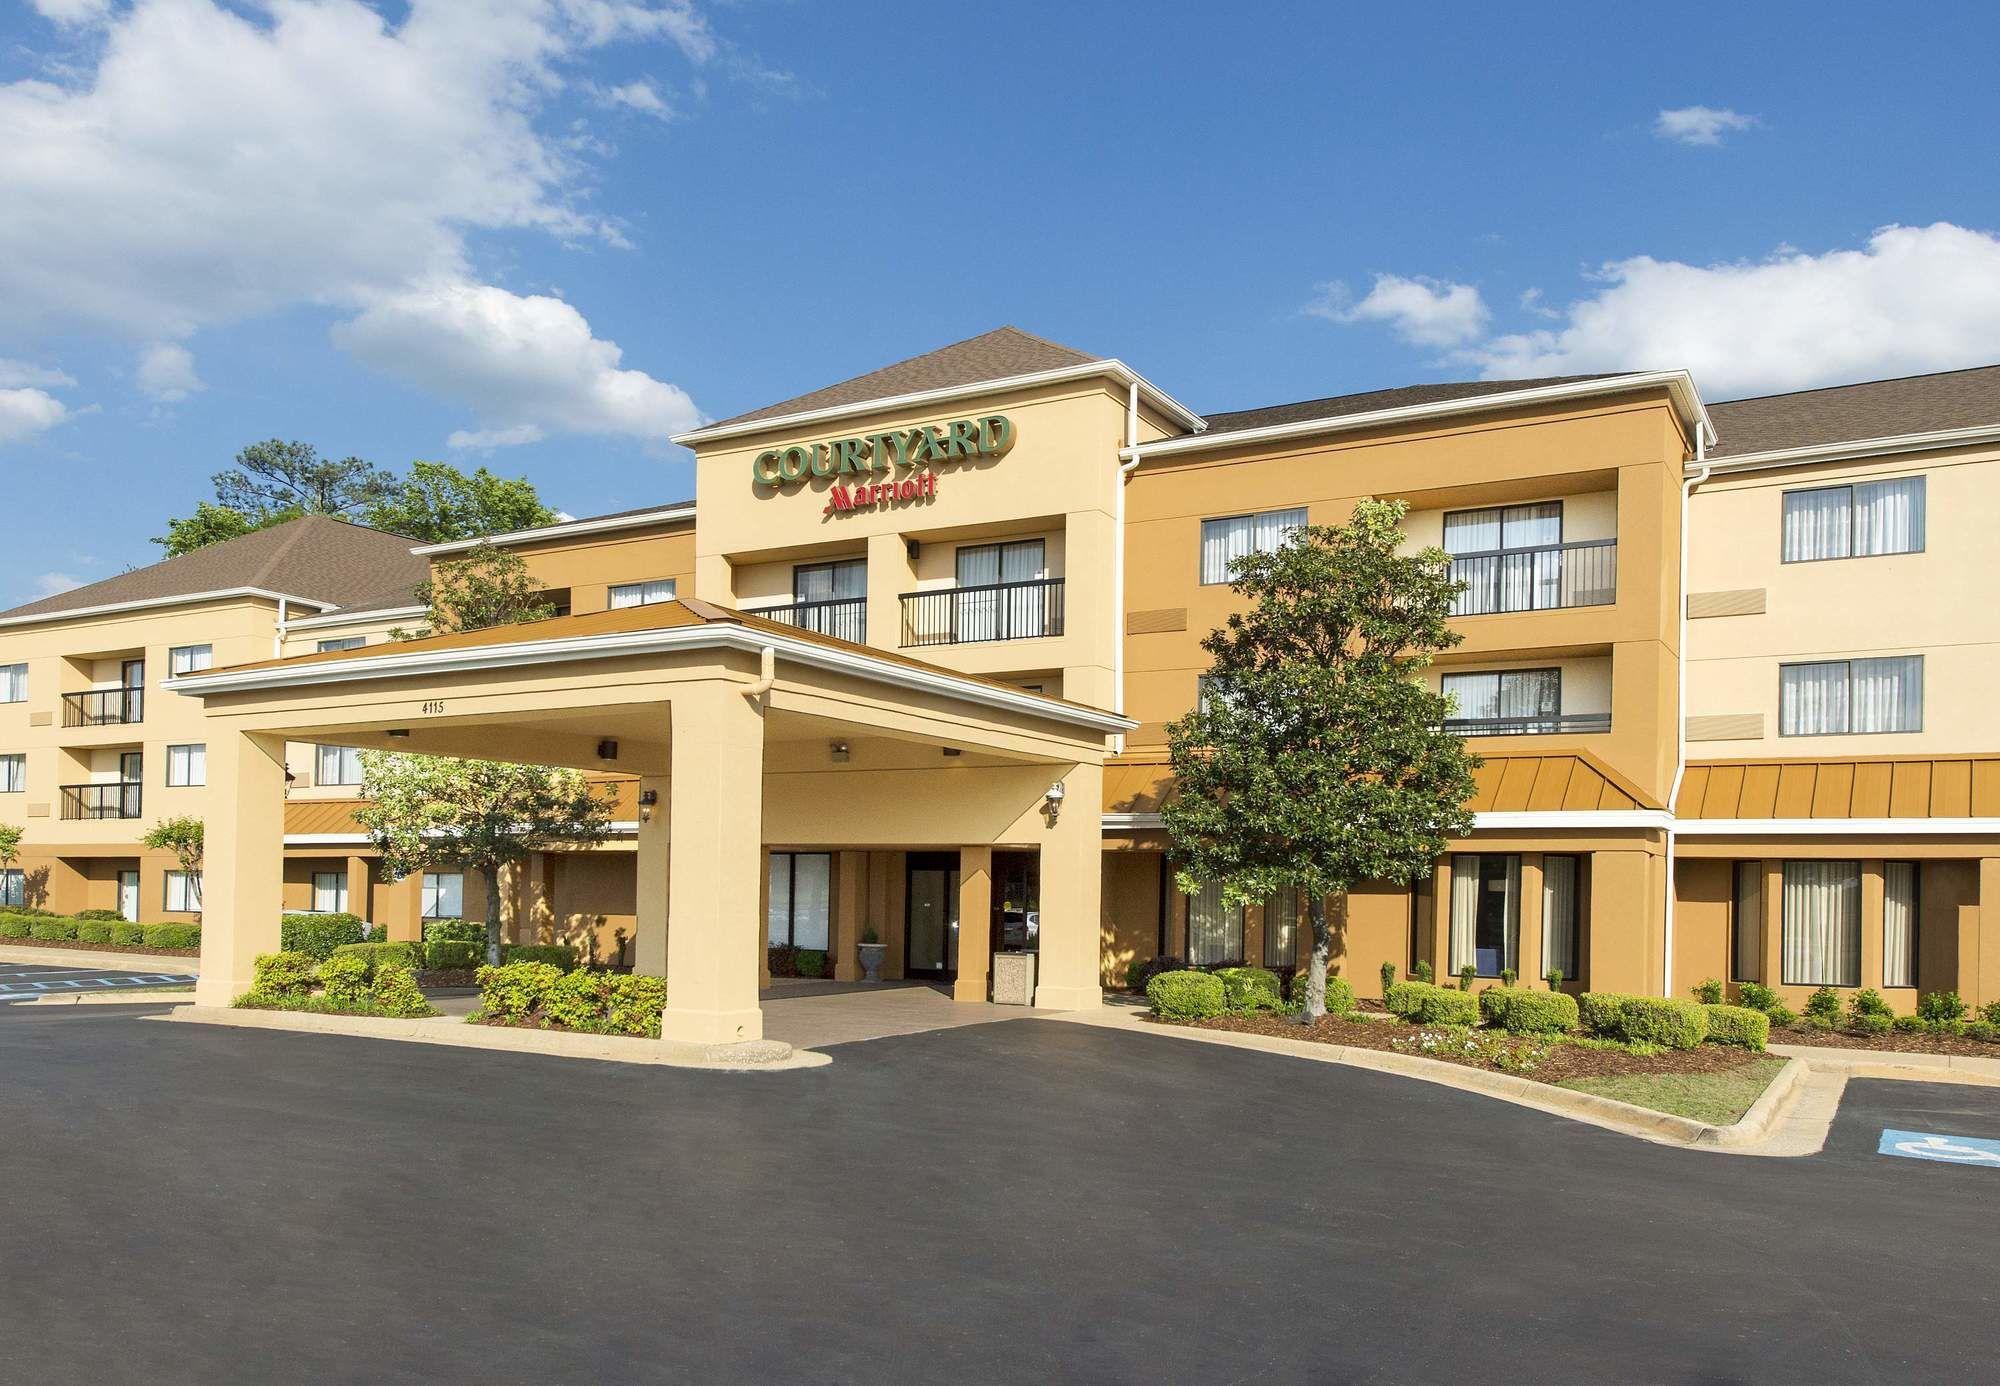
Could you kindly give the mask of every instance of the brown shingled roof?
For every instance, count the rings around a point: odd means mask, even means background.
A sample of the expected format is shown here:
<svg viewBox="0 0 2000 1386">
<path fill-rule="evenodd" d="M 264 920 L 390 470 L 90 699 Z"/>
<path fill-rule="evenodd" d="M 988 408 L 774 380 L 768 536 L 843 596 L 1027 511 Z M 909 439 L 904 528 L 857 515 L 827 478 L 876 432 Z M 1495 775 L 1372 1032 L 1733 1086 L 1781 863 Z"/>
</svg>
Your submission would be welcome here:
<svg viewBox="0 0 2000 1386">
<path fill-rule="evenodd" d="M 1717 458 L 2000 423 L 2000 364 L 1981 367 L 1830 387 L 1711 404 L 1710 413 L 1720 438 L 1708 456 Z"/>
<path fill-rule="evenodd" d="M 937 389 L 945 389 L 1084 364 L 1101 358 L 1038 337 L 1011 326 L 1003 327 L 774 404 L 718 421 L 709 427 L 723 427 Z"/>
<path fill-rule="evenodd" d="M 57 616 L 84 608 L 168 599 L 213 591 L 251 587 L 328 604 L 335 608 L 361 610 L 412 603 L 414 587 L 428 574 L 427 562 L 410 554 L 411 539 L 325 516 L 305 516 L 1 612 L 0 620 Z"/>
<path fill-rule="evenodd" d="M 1228 412 L 1205 414 L 1208 435 L 1446 402 L 1604 378 L 1626 372 L 1608 374 L 1461 382 L 1445 382 L 1405 386 Z"/>
</svg>

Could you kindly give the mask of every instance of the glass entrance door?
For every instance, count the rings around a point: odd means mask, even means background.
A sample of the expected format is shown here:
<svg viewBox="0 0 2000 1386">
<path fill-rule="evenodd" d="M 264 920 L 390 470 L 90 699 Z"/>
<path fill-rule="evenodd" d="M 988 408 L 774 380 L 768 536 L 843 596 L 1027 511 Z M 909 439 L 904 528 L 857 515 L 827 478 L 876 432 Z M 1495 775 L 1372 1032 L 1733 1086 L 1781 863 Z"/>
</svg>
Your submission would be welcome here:
<svg viewBox="0 0 2000 1386">
<path fill-rule="evenodd" d="M 138 923 L 140 912 L 140 874 L 136 871 L 120 871 L 118 875 L 118 908 L 121 915 L 127 922 Z"/>
<path fill-rule="evenodd" d="M 905 972 L 908 976 L 950 980 L 957 977 L 960 873 L 957 853 L 910 853 L 907 859 Z"/>
<path fill-rule="evenodd" d="M 1024 851 L 995 851 L 993 855 L 993 947 L 996 952 L 1039 952 L 1039 853 Z"/>
</svg>

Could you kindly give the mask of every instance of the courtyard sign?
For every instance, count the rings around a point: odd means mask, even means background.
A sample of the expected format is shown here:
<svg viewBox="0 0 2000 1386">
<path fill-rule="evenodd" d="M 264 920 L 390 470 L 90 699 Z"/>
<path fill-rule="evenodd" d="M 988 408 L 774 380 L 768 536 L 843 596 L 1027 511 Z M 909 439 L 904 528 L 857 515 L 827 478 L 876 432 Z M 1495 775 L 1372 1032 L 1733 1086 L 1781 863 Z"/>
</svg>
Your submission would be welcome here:
<svg viewBox="0 0 2000 1386">
<path fill-rule="evenodd" d="M 903 499 L 935 494 L 935 478 L 925 475 L 921 492 L 915 489 L 918 478 L 876 482 L 871 474 L 931 468 L 941 463 L 1003 456 L 1015 440 L 1015 427 L 1006 416 L 994 415 L 908 429 L 898 429 L 760 452 L 753 460 L 753 480 L 756 485 L 784 489 L 814 478 L 835 479 L 853 495 L 890 493 L 886 498 Z"/>
</svg>

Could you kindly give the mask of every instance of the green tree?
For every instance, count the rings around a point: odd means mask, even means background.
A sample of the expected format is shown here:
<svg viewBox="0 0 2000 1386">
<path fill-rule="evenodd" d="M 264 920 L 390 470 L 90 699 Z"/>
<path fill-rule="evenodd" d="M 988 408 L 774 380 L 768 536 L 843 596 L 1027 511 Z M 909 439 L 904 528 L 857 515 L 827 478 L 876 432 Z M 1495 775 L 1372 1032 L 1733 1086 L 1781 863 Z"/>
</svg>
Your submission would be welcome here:
<svg viewBox="0 0 2000 1386">
<path fill-rule="evenodd" d="M 390 632 L 396 639 L 428 634 L 450 634 L 551 617 L 557 610 L 518 554 L 482 542 L 458 558 L 434 564 L 430 575 L 415 588 L 416 599 L 427 608 L 427 628 L 414 632 L 399 630 Z"/>
<path fill-rule="evenodd" d="M 168 534 L 154 538 L 171 557 L 309 514 L 347 518 L 387 499 L 397 482 L 393 474 L 356 457 L 322 458 L 310 443 L 272 439 L 244 447 L 236 456 L 234 466 L 212 475 L 215 501 L 198 503 L 194 516 L 168 519 Z"/>
<path fill-rule="evenodd" d="M 388 494 L 368 506 L 361 515 L 367 525 L 429 544 L 481 537 L 555 523 L 559 516 L 542 503 L 533 484 L 524 478 L 500 478 L 482 466 L 469 475 L 446 463 L 418 460 Z"/>
<path fill-rule="evenodd" d="M 0 823 L 0 870 L 11 870 L 18 860 L 24 831 L 20 825 Z M 26 904 L 25 893 L 22 903 Z"/>
<path fill-rule="evenodd" d="M 583 848 L 605 840 L 612 810 L 610 786 L 589 781 L 579 771 L 539 766 L 364 750 L 362 795 L 368 802 L 354 814 L 381 854 L 383 869 L 391 879 L 439 867 L 475 870 L 485 882 L 487 961 L 496 966 L 500 958 L 500 869 L 537 852 Z"/>
<path fill-rule="evenodd" d="M 1401 554 L 1403 503 L 1363 500 L 1345 525 L 1303 527 L 1275 552 L 1247 555 L 1233 565 L 1231 586 L 1251 604 L 1202 641 L 1213 662 L 1199 706 L 1167 728 L 1178 794 L 1162 811 L 1184 893 L 1214 880 L 1227 903 L 1238 907 L 1291 886 L 1307 901 L 1313 941 L 1305 1018 L 1322 1016 L 1331 936 L 1326 899 L 1368 879 L 1408 881 L 1430 871 L 1450 839 L 1471 831 L 1474 758 L 1443 726 L 1451 701 L 1425 687 L 1420 675 L 1435 653 L 1461 642 L 1447 621 L 1458 590 L 1441 549 Z"/>
<path fill-rule="evenodd" d="M 162 819 L 151 827 L 142 838 L 142 843 L 148 850 L 167 851 L 173 855 L 180 870 L 187 875 L 196 906 L 195 913 L 200 917 L 200 876 L 204 847 L 204 825 L 202 819 L 184 815 Z"/>
<path fill-rule="evenodd" d="M 228 507 L 205 501 L 198 502 L 194 515 L 182 518 L 168 518 L 168 533 L 151 539 L 166 550 L 166 557 L 174 557 L 298 517 L 299 511 L 274 511 L 254 520 Z"/>
</svg>

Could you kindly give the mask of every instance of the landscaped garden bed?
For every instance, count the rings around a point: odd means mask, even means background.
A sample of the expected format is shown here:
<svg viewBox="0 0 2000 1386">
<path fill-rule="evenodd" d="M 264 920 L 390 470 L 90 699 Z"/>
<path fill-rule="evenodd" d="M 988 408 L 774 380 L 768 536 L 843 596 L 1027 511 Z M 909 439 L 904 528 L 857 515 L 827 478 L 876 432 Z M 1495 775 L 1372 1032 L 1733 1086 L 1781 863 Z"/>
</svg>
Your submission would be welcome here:
<svg viewBox="0 0 2000 1386">
<path fill-rule="evenodd" d="M 438 1015 L 419 990 L 411 960 L 416 944 L 361 944 L 341 946 L 323 961 L 303 951 L 287 951 L 259 956 L 255 961 L 252 989 L 231 1002 L 234 1008 L 303 1012 L 415 1020 Z"/>
<path fill-rule="evenodd" d="M 1976 1010 L 1966 1005 L 1955 991 L 1939 991 L 1920 994 L 1914 1015 L 1897 1015 L 1875 988 L 1863 988 L 1844 996 L 1830 987 L 1820 987 L 1808 999 L 1802 1012 L 1794 1013 L 1782 1004 L 1773 990 L 1755 983 L 1738 983 L 1738 1004 L 1763 1012 L 1770 1021 L 1770 1042 L 1777 1044 L 2000 1059 L 2000 1001 Z M 1693 988 L 1698 999 L 1721 998 L 1723 983 L 1709 978 Z"/>
<path fill-rule="evenodd" d="M 186 957 L 199 954 L 200 926 L 191 924 L 139 924 L 126 920 L 114 910 L 89 909 L 73 917 L 27 907 L 0 908 L 0 946 L 79 948 L 117 952 L 148 953 Z"/>
<path fill-rule="evenodd" d="M 98 952 L 191 959 L 199 956 L 199 948 L 153 947 L 142 944 L 116 943 L 105 941 L 84 941 L 76 939 L 44 939 L 14 936 L 0 936 L 0 946 L 79 950 Z"/>
<path fill-rule="evenodd" d="M 667 985 L 664 978 L 579 968 L 570 970 L 532 960 L 479 968 L 480 1007 L 467 1018 L 469 1023 L 590 1034 L 658 1039 Z"/>
</svg>

